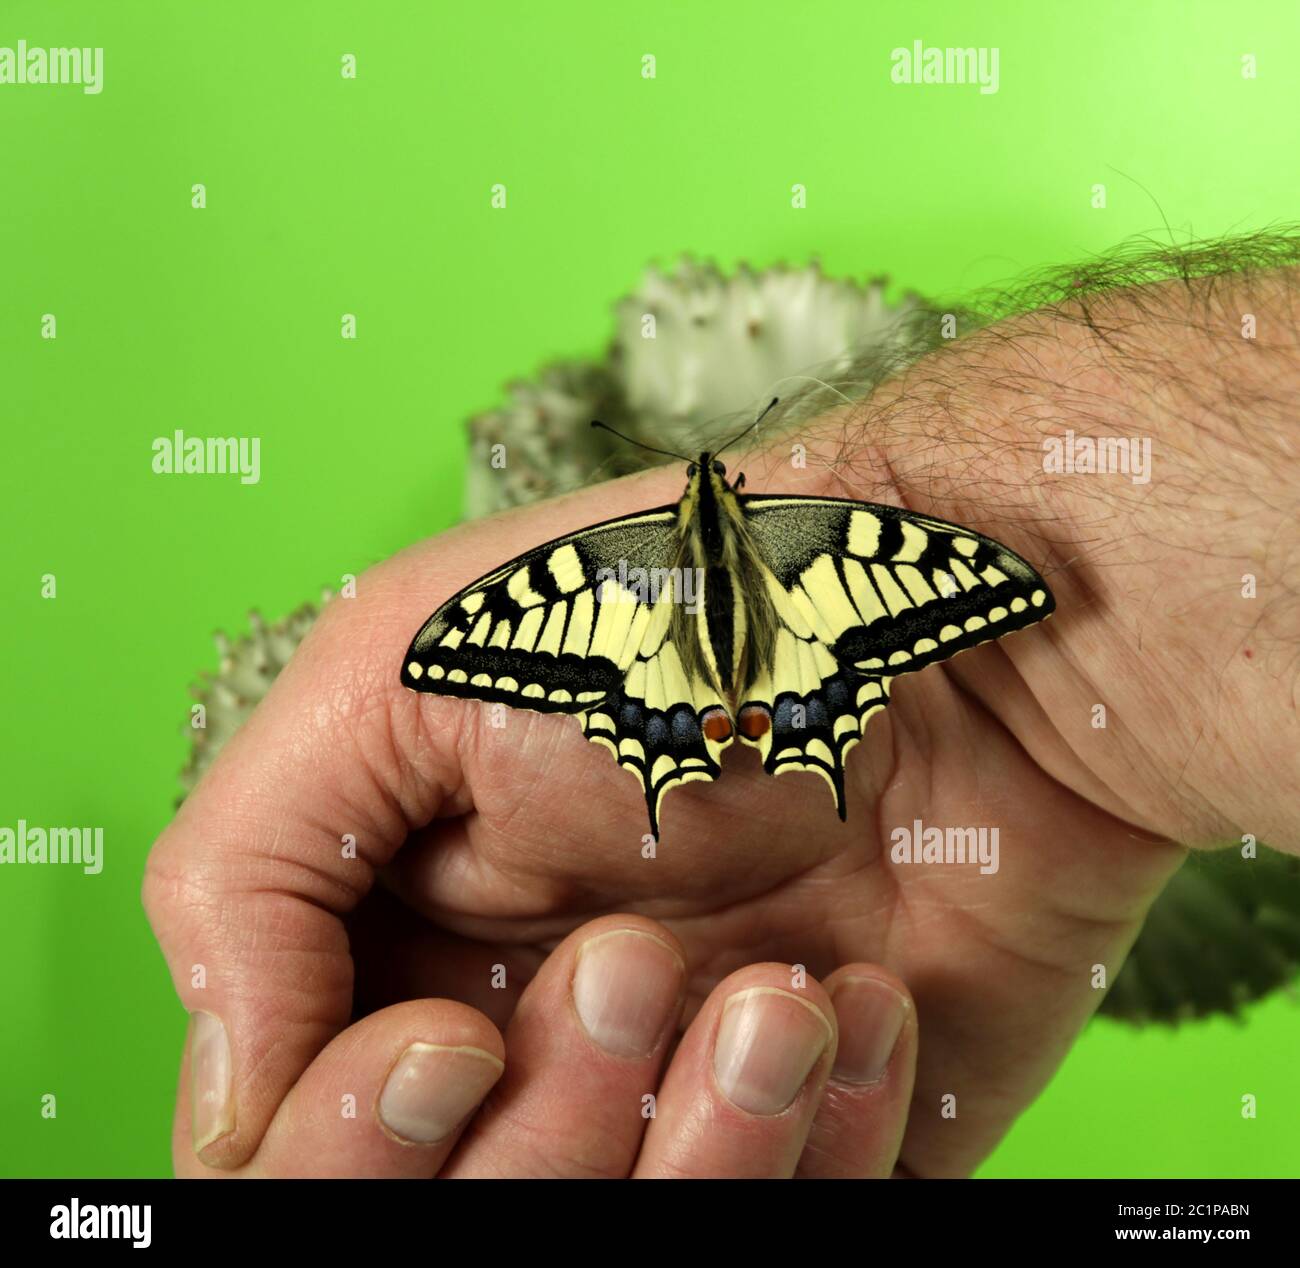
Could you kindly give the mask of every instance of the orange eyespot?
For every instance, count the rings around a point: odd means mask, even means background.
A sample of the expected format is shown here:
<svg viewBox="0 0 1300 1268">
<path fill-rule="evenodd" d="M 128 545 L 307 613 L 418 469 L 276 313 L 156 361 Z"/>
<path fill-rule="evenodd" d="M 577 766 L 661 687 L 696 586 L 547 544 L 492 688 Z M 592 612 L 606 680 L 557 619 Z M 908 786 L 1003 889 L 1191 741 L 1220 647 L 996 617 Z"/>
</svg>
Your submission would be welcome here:
<svg viewBox="0 0 1300 1268">
<path fill-rule="evenodd" d="M 769 711 L 766 707 L 759 705 L 748 705 L 741 710 L 738 719 L 738 728 L 741 735 L 750 740 L 760 740 L 771 728 L 771 716 Z"/>
<path fill-rule="evenodd" d="M 717 744 L 730 738 L 733 731 L 731 719 L 721 707 L 715 707 L 706 710 L 701 716 L 700 721 L 701 730 L 707 739 Z"/>
</svg>

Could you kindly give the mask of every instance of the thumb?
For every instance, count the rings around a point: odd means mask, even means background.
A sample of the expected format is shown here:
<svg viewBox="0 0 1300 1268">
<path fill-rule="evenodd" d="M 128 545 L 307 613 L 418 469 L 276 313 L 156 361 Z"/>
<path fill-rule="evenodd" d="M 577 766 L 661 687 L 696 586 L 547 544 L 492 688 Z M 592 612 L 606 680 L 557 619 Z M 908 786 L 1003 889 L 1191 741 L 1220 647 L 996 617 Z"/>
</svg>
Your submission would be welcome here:
<svg viewBox="0 0 1300 1268">
<path fill-rule="evenodd" d="M 353 967 L 344 920 L 414 829 L 426 826 L 465 784 L 459 758 L 462 723 L 478 707 L 470 701 L 415 697 L 399 684 L 400 659 L 412 635 L 432 610 L 490 563 L 586 522 L 611 499 L 608 487 L 462 528 L 403 552 L 360 577 L 355 598 L 332 601 L 247 723 L 232 739 L 152 849 L 144 880 L 142 900 L 192 1024 L 193 1148 L 209 1167 L 236 1168 L 253 1156 L 276 1110 L 304 1071 L 351 1019 Z M 611 486 L 631 502 L 639 496 L 635 480 Z"/>
</svg>

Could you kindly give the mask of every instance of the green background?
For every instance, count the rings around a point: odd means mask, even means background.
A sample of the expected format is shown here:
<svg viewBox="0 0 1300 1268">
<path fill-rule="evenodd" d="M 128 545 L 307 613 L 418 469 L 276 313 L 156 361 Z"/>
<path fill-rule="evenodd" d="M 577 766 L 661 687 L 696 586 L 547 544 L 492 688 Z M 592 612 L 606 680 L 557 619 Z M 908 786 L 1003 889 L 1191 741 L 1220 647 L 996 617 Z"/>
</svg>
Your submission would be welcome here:
<svg viewBox="0 0 1300 1268">
<path fill-rule="evenodd" d="M 98 877 L 70 868 L 0 868 L 0 1169 L 11 1175 L 168 1175 L 172 1093 L 185 1022 L 138 904 L 143 861 L 177 794 L 192 678 L 214 662 L 213 628 L 241 629 L 250 606 L 274 617 L 458 516 L 466 416 L 499 402 L 501 384 L 552 357 L 598 353 L 612 331 L 610 305 L 650 262 L 688 251 L 729 264 L 821 259 L 830 274 L 891 274 L 897 284 L 947 295 L 1104 250 L 1134 233 L 1211 235 L 1294 219 L 1300 187 L 1300 20 L 1293 0 L 1270 3 L 564 3 L 5 3 L 0 8 L 0 44 L 104 46 L 104 89 L 0 85 L 0 416 L 4 493 L 0 501 L 0 823 L 102 825 L 107 863 Z M 1097 1022 L 983 1171 L 985 1175 L 1294 1175 L 1300 1172 L 1296 1002 L 1282 995 L 1249 1010 L 1245 1027 L 1222 1020 L 1162 1033 Z M 263 481 L 152 475 L 151 441 L 180 427 L 190 434 L 260 436 Z M 1000 47 L 1001 91 L 890 83 L 890 50 L 913 42 Z M 358 340 L 339 337 L 343 312 L 358 315 Z M 1242 1093 L 1258 1096 L 1259 1119 L 1241 1119 Z M 489 207 L 494 182 L 508 185 L 508 209 Z M 39 337 L 43 313 L 58 317 L 57 340 Z M 190 208 L 193 183 L 207 185 L 207 210 Z M 57 575 L 58 599 L 39 597 L 44 573 Z M 341 78 L 342 54 L 358 56 L 357 80 Z M 1242 54 L 1258 56 L 1258 79 L 1242 79 Z M 1108 185 L 1106 210 L 1089 205 L 1095 182 Z M 808 187 L 807 209 L 789 205 L 795 181 Z M 57 1119 L 40 1116 L 43 1094 L 58 1096 Z M 642 54 L 656 54 L 657 78 L 641 78 Z"/>
</svg>

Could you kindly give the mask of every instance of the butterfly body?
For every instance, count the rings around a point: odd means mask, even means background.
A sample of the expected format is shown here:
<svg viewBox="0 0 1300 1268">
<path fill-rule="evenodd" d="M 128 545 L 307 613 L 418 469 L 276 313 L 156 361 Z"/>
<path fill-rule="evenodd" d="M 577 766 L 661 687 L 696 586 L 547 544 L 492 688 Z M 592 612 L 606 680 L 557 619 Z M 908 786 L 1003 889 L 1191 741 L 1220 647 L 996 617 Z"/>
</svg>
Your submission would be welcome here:
<svg viewBox="0 0 1300 1268">
<path fill-rule="evenodd" d="M 892 679 L 1044 618 L 1055 606 L 1047 584 L 1024 560 L 998 543 L 964 528 L 894 507 L 839 499 L 742 494 L 743 476 L 730 485 L 723 465 L 707 452 L 688 467 L 688 484 L 678 504 L 604 522 L 538 547 L 495 570 L 445 602 L 414 637 L 400 677 L 409 689 L 578 715 L 588 739 L 603 746 L 642 782 L 653 835 L 658 836 L 661 798 L 673 785 L 718 777 L 723 750 L 736 740 L 757 747 L 769 774 L 802 769 L 820 774 L 831 787 L 841 819 L 845 817 L 844 761 L 871 716 L 886 706 Z"/>
<path fill-rule="evenodd" d="M 725 468 L 705 452 L 688 469 L 688 485 L 678 506 L 679 546 L 677 568 L 693 568 L 701 598 L 694 613 L 683 610 L 672 623 L 669 635 L 682 654 L 688 677 L 703 677 L 734 717 L 748 688 L 770 656 L 774 627 L 771 604 L 760 578 L 759 558 L 750 539 L 741 500 L 726 479 Z"/>
</svg>

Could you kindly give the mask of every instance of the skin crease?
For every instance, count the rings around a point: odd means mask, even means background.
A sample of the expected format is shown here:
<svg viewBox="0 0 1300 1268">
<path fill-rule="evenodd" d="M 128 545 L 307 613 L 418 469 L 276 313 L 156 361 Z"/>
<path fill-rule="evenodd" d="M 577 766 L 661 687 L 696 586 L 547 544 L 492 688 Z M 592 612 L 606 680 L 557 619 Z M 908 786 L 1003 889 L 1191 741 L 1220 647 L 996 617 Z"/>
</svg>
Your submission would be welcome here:
<svg viewBox="0 0 1300 1268">
<path fill-rule="evenodd" d="M 410 636 L 446 597 L 505 559 L 573 528 L 680 496 L 685 468 L 660 469 L 455 530 L 413 547 L 364 574 L 355 600 L 333 602 L 248 723 L 157 842 L 145 881 L 145 903 L 187 1008 L 209 1007 L 228 1017 L 234 1041 L 239 1125 L 198 1161 L 189 1143 L 188 1072 L 182 1073 L 175 1141 L 179 1174 L 280 1174 L 317 1064 L 373 1041 L 358 1027 L 401 1024 L 397 1001 L 453 997 L 478 1010 L 455 1015 L 482 1046 L 505 1023 L 530 977 L 541 995 L 592 918 L 619 917 L 677 947 L 686 965 L 683 1025 L 702 1013 L 673 1059 L 671 1079 L 694 1086 L 679 1130 L 725 1142 L 710 1174 L 747 1174 L 734 1141 L 762 1128 L 699 1105 L 709 1082 L 696 1050 L 716 1025 L 721 996 L 712 993 L 731 973 L 789 987 L 789 965 L 804 964 L 811 980 L 854 966 L 907 988 L 915 1005 L 874 1112 L 861 1091 L 832 1082 L 795 1108 L 807 1122 L 775 1149 L 769 1173 L 969 1174 L 1049 1081 L 1103 994 L 1093 986 L 1096 965 L 1112 978 L 1184 849 L 1234 842 L 1244 831 L 1281 849 L 1296 849 L 1297 807 L 1277 790 L 1300 786 L 1283 568 L 1295 557 L 1296 463 L 1262 429 L 1245 445 L 1215 402 L 1259 383 L 1255 350 L 1221 343 L 1213 378 L 1168 389 L 1170 365 L 1204 365 L 1217 313 L 1276 309 L 1294 280 L 1255 279 L 1249 295 L 1222 286 L 1212 301 L 1180 285 L 1103 304 L 1132 348 L 1159 347 L 1159 357 L 1117 357 L 1075 316 L 1038 314 L 984 337 L 974 336 L 879 390 L 868 404 L 825 416 L 788 439 L 725 458 L 749 490 L 862 497 L 961 522 L 1005 542 L 1052 584 L 1059 611 L 1045 623 L 894 682 L 891 704 L 847 759 L 848 823 L 836 819 L 832 799 L 816 775 L 772 777 L 739 744 L 727 751 L 722 778 L 670 791 L 662 806 L 662 837 L 654 859 L 643 858 L 644 805 L 636 782 L 582 737 L 575 720 L 511 711 L 492 727 L 489 706 L 405 692 L 396 680 Z M 450 1156 L 419 1174 L 543 1174 L 544 1167 L 509 1155 L 493 1129 L 527 1114 L 557 1133 L 591 1108 L 505 1081 Z M 1155 435 L 1155 468 L 1149 485 L 1122 476 L 1050 477 L 1041 470 L 1043 436 Z M 1001 869 L 994 876 L 967 866 L 910 866 L 889 860 L 890 830 L 918 819 L 928 825 L 998 826 Z M 1269 366 L 1267 398 L 1294 412 L 1298 382 L 1293 329 Z M 216 992 L 199 999 L 188 967 L 200 953 L 221 967 Z M 661 1174 L 692 1173 L 679 1142 L 660 1145 Z M 1264 602 L 1238 599 L 1243 573 L 1257 573 Z M 483 988 L 502 962 L 512 986 L 504 993 Z M 356 834 L 358 859 L 339 861 L 339 838 Z M 542 1044 L 521 1022 L 521 1053 Z"/>
</svg>

